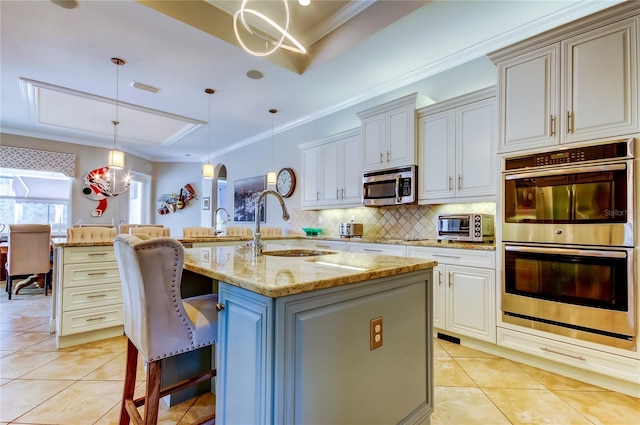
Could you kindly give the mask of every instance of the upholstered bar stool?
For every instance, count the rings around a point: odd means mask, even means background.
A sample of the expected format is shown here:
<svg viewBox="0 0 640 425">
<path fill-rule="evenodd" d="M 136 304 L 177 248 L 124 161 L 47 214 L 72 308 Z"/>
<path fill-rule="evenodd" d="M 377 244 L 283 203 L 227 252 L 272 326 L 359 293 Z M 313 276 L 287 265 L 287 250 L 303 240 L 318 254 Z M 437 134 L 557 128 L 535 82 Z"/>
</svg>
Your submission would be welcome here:
<svg viewBox="0 0 640 425">
<path fill-rule="evenodd" d="M 170 236 L 170 228 L 156 227 L 135 227 L 129 229 L 129 234 L 145 234 L 153 238 L 162 237 L 166 237 Z"/>
<path fill-rule="evenodd" d="M 149 238 L 146 234 L 140 238 L 132 234 L 119 234 L 113 242 L 119 268 L 123 290 L 124 310 L 124 332 L 128 339 L 125 379 L 121 410 L 120 425 L 128 425 L 132 419 L 135 424 L 156 424 L 160 398 L 212 378 L 217 374 L 215 369 L 166 388 L 161 388 L 161 367 L 163 359 L 215 344 L 217 337 L 217 295 L 211 294 L 182 299 L 180 293 L 184 256 L 184 248 L 177 240 L 169 237 Z M 147 364 L 145 397 L 133 399 L 135 387 L 138 353 L 141 353 Z M 139 413 L 136 407 L 144 405 L 144 419 Z M 210 423 L 215 415 L 204 419 L 200 423 Z"/>
<path fill-rule="evenodd" d="M 183 227 L 183 238 L 197 238 L 210 237 L 214 237 L 215 235 L 214 229 L 211 227 L 204 227 L 195 226 L 191 227 Z"/>
<path fill-rule="evenodd" d="M 253 232 L 251 228 L 247 227 L 235 226 L 233 227 L 227 227 L 226 231 L 227 235 L 228 236 L 232 236 L 249 237 L 253 236 Z"/>
</svg>

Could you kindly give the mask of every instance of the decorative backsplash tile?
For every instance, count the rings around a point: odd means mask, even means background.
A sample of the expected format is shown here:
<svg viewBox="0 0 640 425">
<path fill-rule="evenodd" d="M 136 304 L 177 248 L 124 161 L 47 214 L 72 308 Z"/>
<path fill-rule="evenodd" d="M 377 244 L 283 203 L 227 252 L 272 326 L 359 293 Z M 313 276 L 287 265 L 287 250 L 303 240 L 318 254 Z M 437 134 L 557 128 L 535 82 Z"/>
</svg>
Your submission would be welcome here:
<svg viewBox="0 0 640 425">
<path fill-rule="evenodd" d="M 363 224 L 363 237 L 397 239 L 405 238 L 420 239 L 436 239 L 437 216 L 441 214 L 464 213 L 476 213 L 495 214 L 495 202 L 430 205 L 416 205 L 373 208 L 367 208 L 363 207 L 346 209 L 335 209 L 312 211 L 293 209 L 291 213 L 291 234 L 304 234 L 302 227 L 317 227 L 323 229 L 322 236 L 339 237 L 339 223 L 353 221 Z"/>
</svg>

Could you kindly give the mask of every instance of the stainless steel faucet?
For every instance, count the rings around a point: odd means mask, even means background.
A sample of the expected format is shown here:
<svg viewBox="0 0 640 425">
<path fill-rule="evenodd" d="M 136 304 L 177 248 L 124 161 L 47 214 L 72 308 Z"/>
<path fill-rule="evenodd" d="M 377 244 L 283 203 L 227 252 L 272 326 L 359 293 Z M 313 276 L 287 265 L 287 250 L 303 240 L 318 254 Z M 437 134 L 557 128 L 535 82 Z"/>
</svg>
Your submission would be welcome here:
<svg viewBox="0 0 640 425">
<path fill-rule="evenodd" d="M 266 195 L 270 194 L 276 197 L 281 205 L 283 214 L 282 215 L 283 220 L 288 221 L 290 218 L 283 199 L 279 193 L 273 190 L 268 189 L 260 192 L 255 202 L 255 229 L 252 248 L 252 253 L 254 257 L 261 256 L 263 249 L 263 243 L 261 239 L 260 226 L 260 214 L 259 207 L 262 200 Z M 266 201 L 265 203 L 265 215 L 266 213 Z"/>
<path fill-rule="evenodd" d="M 217 215 L 219 211 L 223 211 L 225 212 L 227 221 L 230 221 L 231 219 L 230 215 L 226 209 L 222 207 L 217 207 L 214 213 L 213 219 L 213 223 L 214 235 L 216 236 L 222 233 L 223 232 L 222 230 L 218 231 L 217 228 Z"/>
</svg>

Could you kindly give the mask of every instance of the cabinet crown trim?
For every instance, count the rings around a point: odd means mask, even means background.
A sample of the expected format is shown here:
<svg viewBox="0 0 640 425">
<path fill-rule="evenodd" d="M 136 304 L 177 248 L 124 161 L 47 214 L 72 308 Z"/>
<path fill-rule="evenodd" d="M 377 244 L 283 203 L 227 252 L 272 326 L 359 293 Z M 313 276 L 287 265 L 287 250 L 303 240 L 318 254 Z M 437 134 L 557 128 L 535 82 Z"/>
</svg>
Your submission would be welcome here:
<svg viewBox="0 0 640 425">
<path fill-rule="evenodd" d="M 487 88 L 479 90 L 437 103 L 422 108 L 417 111 L 418 118 L 427 115 L 446 110 L 452 109 L 459 106 L 496 97 L 497 93 L 497 89 L 495 85 Z"/>
<path fill-rule="evenodd" d="M 324 138 L 299 144 L 298 145 L 298 149 L 305 149 L 323 145 L 339 140 L 340 140 L 355 136 L 359 136 L 361 132 L 361 127 L 358 127 L 331 135 Z"/>
<path fill-rule="evenodd" d="M 416 109 L 436 102 L 428 97 L 415 92 L 411 94 L 367 109 L 359 112 L 356 114 L 361 120 L 399 107 L 413 105 Z"/>
<path fill-rule="evenodd" d="M 591 14 L 553 29 L 529 38 L 499 50 L 492 52 L 487 55 L 494 64 L 498 64 L 508 59 L 514 55 L 520 55 L 527 52 L 544 46 L 549 45 L 591 30 L 631 17 L 638 16 L 638 1 L 626 1 L 622 3 L 606 9 L 597 11 Z M 601 7 L 596 2 L 593 7 Z"/>
</svg>

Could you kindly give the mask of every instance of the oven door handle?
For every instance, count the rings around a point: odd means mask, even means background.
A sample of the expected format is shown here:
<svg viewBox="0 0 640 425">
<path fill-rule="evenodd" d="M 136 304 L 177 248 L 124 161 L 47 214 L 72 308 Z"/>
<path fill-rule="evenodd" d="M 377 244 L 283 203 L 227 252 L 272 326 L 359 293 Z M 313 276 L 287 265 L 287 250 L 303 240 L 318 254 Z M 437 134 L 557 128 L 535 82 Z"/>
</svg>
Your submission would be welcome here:
<svg viewBox="0 0 640 425">
<path fill-rule="evenodd" d="M 516 252 L 535 253 L 569 255 L 588 257 L 619 258 L 627 258 L 627 253 L 621 251 L 589 250 L 566 248 L 538 247 L 529 247 L 508 245 L 504 247 L 506 251 Z"/>
<path fill-rule="evenodd" d="M 551 176 L 584 173 L 595 172 L 612 171 L 625 170 L 627 167 L 626 163 L 616 163 L 614 164 L 594 165 L 590 166 L 574 167 L 565 168 L 561 167 L 556 169 L 551 170 L 527 172 L 512 174 L 506 174 L 504 178 L 507 180 L 514 180 L 528 178 L 544 177 Z"/>
</svg>

